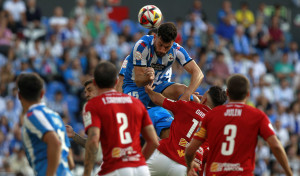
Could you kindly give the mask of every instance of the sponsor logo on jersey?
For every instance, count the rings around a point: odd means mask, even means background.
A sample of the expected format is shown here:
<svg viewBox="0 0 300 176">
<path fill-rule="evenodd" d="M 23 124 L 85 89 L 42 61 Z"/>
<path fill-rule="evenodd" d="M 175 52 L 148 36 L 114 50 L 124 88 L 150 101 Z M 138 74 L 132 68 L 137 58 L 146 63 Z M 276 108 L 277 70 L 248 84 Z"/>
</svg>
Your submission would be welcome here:
<svg viewBox="0 0 300 176">
<path fill-rule="evenodd" d="M 122 69 L 123 67 L 124 69 L 128 67 L 127 66 L 128 61 L 129 60 L 125 59 L 122 65 Z"/>
<path fill-rule="evenodd" d="M 138 60 L 142 60 L 142 53 L 138 51 L 136 51 L 134 55 L 135 59 Z"/>
<path fill-rule="evenodd" d="M 179 157 L 183 157 L 185 154 L 184 150 L 177 150 L 177 152 L 179 156 Z"/>
<path fill-rule="evenodd" d="M 244 170 L 241 166 L 240 168 L 240 163 L 222 163 L 214 162 L 211 164 L 210 171 L 213 172 L 229 171 L 242 171 Z"/>
<path fill-rule="evenodd" d="M 179 145 L 183 147 L 186 147 L 188 143 L 184 138 L 181 138 L 179 142 Z"/>
<path fill-rule="evenodd" d="M 92 124 L 91 114 L 88 110 L 88 112 L 84 112 L 83 114 L 83 118 L 84 126 L 87 127 Z"/>
<path fill-rule="evenodd" d="M 174 60 L 174 58 L 172 54 L 170 53 L 169 52 L 168 59 L 169 62 Z"/>
<path fill-rule="evenodd" d="M 154 70 L 156 70 L 160 71 L 164 70 L 166 66 L 160 64 L 156 64 L 152 63 L 151 66 Z"/>
</svg>

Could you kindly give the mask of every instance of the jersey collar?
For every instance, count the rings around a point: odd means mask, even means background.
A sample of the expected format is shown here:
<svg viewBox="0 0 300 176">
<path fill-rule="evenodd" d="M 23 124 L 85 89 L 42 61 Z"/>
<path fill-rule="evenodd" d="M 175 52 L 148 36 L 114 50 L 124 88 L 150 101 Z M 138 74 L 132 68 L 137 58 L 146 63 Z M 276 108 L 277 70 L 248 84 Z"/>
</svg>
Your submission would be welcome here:
<svg viewBox="0 0 300 176">
<path fill-rule="evenodd" d="M 28 111 L 38 106 L 45 106 L 45 103 L 43 102 L 38 103 L 34 104 L 29 107 Z"/>
</svg>

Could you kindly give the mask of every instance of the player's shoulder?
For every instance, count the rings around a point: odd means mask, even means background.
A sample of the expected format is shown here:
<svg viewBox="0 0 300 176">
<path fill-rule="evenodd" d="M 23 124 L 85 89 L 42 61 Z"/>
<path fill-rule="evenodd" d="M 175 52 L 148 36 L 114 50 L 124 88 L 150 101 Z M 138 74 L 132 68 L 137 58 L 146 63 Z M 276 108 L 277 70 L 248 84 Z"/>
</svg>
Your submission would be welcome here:
<svg viewBox="0 0 300 176">
<path fill-rule="evenodd" d="M 175 42 L 174 42 L 172 46 L 173 49 L 178 50 L 182 50 L 183 48 L 181 45 Z"/>
<path fill-rule="evenodd" d="M 139 39 L 141 40 L 139 40 L 142 45 L 144 43 L 146 45 L 150 45 L 152 42 L 154 38 L 152 35 L 144 35 L 144 36 Z"/>
</svg>

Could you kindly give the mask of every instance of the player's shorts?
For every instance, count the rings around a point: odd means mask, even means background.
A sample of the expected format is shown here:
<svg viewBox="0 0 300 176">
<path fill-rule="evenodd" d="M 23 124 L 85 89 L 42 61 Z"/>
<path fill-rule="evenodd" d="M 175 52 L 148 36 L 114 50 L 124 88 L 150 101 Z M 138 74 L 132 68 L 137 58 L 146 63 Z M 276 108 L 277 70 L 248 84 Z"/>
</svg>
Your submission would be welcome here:
<svg viewBox="0 0 300 176">
<path fill-rule="evenodd" d="M 151 175 L 152 176 L 182 176 L 186 175 L 187 169 L 185 166 L 178 163 L 172 160 L 157 150 L 155 150 L 151 157 L 147 160 L 147 162 Z"/>
<path fill-rule="evenodd" d="M 150 174 L 148 166 L 140 166 L 138 167 L 131 167 L 121 168 L 107 174 L 101 176 L 150 176 Z"/>
<path fill-rule="evenodd" d="M 160 134 L 163 129 L 170 128 L 172 122 L 174 118 L 173 117 L 167 110 L 159 106 L 155 106 L 157 107 L 153 107 L 149 109 L 148 108 L 148 113 L 151 119 L 156 131 L 157 135 L 160 136 Z"/>
<path fill-rule="evenodd" d="M 155 105 L 152 103 L 150 103 L 151 101 L 148 95 L 145 91 L 144 87 L 131 86 L 129 85 L 122 88 L 124 93 L 132 96 L 139 99 L 145 106 L 146 107 L 148 107 L 149 104 L 151 107 Z M 155 92 L 162 93 L 165 89 L 175 83 L 173 82 L 169 82 L 165 81 L 158 85 L 155 85 L 155 89 L 154 90 Z"/>
</svg>

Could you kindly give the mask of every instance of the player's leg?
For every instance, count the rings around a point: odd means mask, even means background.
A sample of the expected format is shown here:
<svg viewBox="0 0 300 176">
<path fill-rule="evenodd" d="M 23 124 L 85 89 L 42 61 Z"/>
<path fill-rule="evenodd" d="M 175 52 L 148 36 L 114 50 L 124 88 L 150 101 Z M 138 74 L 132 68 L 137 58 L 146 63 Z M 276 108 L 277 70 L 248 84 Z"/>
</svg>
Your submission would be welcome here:
<svg viewBox="0 0 300 176">
<path fill-rule="evenodd" d="M 135 176 L 150 176 L 150 172 L 148 166 L 142 166 L 135 168 Z"/>
<path fill-rule="evenodd" d="M 167 175 L 171 162 L 170 164 L 170 159 L 161 153 L 157 150 L 155 150 L 151 157 L 147 160 L 147 164 L 149 168 L 151 176 L 165 176 Z"/>
<path fill-rule="evenodd" d="M 129 86 L 127 86 L 127 87 L 123 89 L 123 91 L 124 93 L 134 97 L 140 100 L 145 106 L 146 107 L 147 107 L 150 101 L 150 99 L 147 93 L 145 92 L 144 87 L 135 88 L 137 87 L 135 87 L 133 88 Z"/>
<path fill-rule="evenodd" d="M 168 173 L 167 176 L 182 176 L 186 175 L 187 169 L 185 166 L 178 163 L 174 161 L 173 161 L 172 165 L 171 165 Z"/>
<path fill-rule="evenodd" d="M 187 87 L 186 85 L 177 83 L 173 83 L 175 84 L 170 85 L 163 90 L 162 93 L 165 97 L 170 98 L 168 99 L 178 100 L 180 96 L 184 93 Z"/>
</svg>

